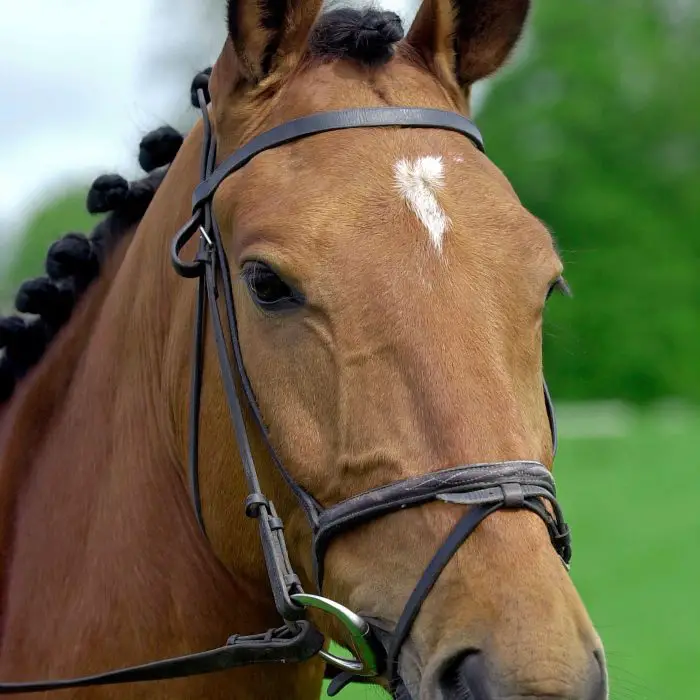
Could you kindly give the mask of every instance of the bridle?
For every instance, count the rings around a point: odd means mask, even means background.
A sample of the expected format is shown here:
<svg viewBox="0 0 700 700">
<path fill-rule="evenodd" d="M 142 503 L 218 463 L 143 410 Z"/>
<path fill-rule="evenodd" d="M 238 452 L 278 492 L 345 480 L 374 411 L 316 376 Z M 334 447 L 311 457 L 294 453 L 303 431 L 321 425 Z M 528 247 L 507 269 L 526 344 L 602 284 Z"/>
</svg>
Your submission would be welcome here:
<svg viewBox="0 0 700 700">
<path fill-rule="evenodd" d="M 326 508 L 296 482 L 275 452 L 245 369 L 238 334 L 230 269 L 217 222 L 213 215 L 213 197 L 222 182 L 260 153 L 315 134 L 353 128 L 424 128 L 450 130 L 466 137 L 483 152 L 482 136 L 472 121 L 456 113 L 426 108 L 363 108 L 319 113 L 293 120 L 258 135 L 216 166 L 216 143 L 209 118 L 206 93 L 201 88 L 196 92 L 205 126 L 200 181 L 193 194 L 193 216 L 175 236 L 171 248 L 172 263 L 180 276 L 198 280 L 191 382 L 188 467 L 194 512 L 205 535 L 198 481 L 198 453 L 205 322 L 207 309 L 210 313 L 222 380 L 249 492 L 245 502 L 245 513 L 258 521 L 260 539 L 275 604 L 284 624 L 257 635 L 234 635 L 220 648 L 81 678 L 41 682 L 0 684 L 0 694 L 41 692 L 67 688 L 167 679 L 203 674 L 255 663 L 300 662 L 319 654 L 335 670 L 328 694 L 334 695 L 352 680 L 369 680 L 383 673 L 393 688 L 399 687 L 399 655 L 422 605 L 445 566 L 481 521 L 499 509 L 527 509 L 537 514 L 546 525 L 553 546 L 567 568 L 571 557 L 570 534 L 557 501 L 554 479 L 542 463 L 527 460 L 458 466 L 378 487 Z M 388 634 L 340 604 L 322 596 L 324 554 L 331 540 L 344 532 L 383 515 L 434 500 L 470 506 L 438 550 L 414 588 L 393 631 Z M 274 464 L 303 509 L 313 535 L 312 554 L 317 595 L 304 592 L 288 556 L 282 521 L 271 502 L 262 492 L 250 447 L 237 381 Z M 306 608 L 316 608 L 334 616 L 348 632 L 354 659 L 338 658 L 323 649 L 323 635 L 306 620 Z M 180 249 L 198 233 L 198 251 L 192 263 L 181 260 Z M 556 424 L 549 392 L 543 381 L 545 403 L 556 453 Z M 225 312 L 223 320 L 218 301 L 222 299 Z"/>
</svg>

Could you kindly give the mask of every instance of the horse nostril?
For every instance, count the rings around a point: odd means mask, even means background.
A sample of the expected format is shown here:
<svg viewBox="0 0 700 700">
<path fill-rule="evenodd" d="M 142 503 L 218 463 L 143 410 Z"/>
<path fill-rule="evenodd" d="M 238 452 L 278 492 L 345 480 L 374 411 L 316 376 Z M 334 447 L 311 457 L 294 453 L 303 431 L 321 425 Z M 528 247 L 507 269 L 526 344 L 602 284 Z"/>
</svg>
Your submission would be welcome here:
<svg viewBox="0 0 700 700">
<path fill-rule="evenodd" d="M 444 671 L 439 681 L 439 687 L 443 700 L 489 700 L 490 697 L 484 664 L 483 657 L 478 651 L 469 651 L 455 658 Z"/>
<path fill-rule="evenodd" d="M 483 653 L 476 651 L 470 651 L 457 656 L 444 670 L 438 682 L 442 700 L 491 700 L 505 696 L 512 698 L 545 698 L 568 700 L 605 700 L 607 696 L 607 677 L 601 652 L 593 652 L 587 672 L 583 673 L 578 680 L 573 682 L 562 679 L 561 690 L 554 690 L 550 687 L 539 691 L 534 689 L 532 677 L 522 686 L 515 680 L 516 687 L 503 687 L 498 681 L 498 676 L 492 676 L 494 669 L 488 667 Z"/>
</svg>

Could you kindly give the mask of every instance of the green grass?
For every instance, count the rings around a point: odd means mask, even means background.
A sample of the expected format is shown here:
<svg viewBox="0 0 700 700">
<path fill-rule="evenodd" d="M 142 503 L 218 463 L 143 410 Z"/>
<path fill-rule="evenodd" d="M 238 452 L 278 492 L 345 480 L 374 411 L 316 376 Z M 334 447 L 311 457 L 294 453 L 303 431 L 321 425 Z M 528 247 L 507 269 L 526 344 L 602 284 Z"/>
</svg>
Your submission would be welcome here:
<svg viewBox="0 0 700 700">
<path fill-rule="evenodd" d="M 611 678 L 611 700 L 696 700 L 700 695 L 700 415 L 690 413 L 654 412 L 602 416 L 602 411 L 592 413 L 593 422 L 604 423 L 626 434 L 606 437 L 574 436 L 583 430 L 581 417 L 561 411 L 561 442 L 555 470 L 560 497 L 575 540 L 571 574 L 605 643 Z M 343 691 L 342 700 L 383 700 L 387 697 L 378 689 L 358 686 Z"/>
</svg>

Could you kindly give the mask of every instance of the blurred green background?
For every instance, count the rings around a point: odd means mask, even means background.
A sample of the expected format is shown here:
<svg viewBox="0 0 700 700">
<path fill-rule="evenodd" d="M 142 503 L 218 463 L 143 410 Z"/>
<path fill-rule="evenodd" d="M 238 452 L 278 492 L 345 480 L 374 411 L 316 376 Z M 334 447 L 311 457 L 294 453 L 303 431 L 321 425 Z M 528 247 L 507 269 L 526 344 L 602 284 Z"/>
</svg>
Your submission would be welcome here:
<svg viewBox="0 0 700 700">
<path fill-rule="evenodd" d="M 545 344 L 546 374 L 560 413 L 562 441 L 556 469 L 562 501 L 575 536 L 573 575 L 607 646 L 614 699 L 693 700 L 700 696 L 700 588 L 698 455 L 700 425 L 700 245 L 700 4 L 681 0 L 610 0 L 606 3 L 538 1 L 516 60 L 490 85 L 478 117 L 490 157 L 505 171 L 525 204 L 555 230 L 574 299 L 553 299 L 548 310 Z M 48 244 L 68 230 L 89 230 L 93 223 L 84 211 L 85 189 L 70 192 L 36 212 L 21 235 L 0 283 L 5 307 L 20 281 L 40 273 Z M 378 690 L 356 688 L 355 698 L 379 697 Z M 184 88 L 192 75 L 182 74 Z"/>
</svg>

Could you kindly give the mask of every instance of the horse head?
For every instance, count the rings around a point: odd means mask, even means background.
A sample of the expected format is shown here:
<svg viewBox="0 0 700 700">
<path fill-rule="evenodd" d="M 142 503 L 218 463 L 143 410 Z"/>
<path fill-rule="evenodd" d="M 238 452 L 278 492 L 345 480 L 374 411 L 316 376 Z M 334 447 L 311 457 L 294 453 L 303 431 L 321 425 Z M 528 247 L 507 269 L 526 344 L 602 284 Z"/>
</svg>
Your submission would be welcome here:
<svg viewBox="0 0 700 700">
<path fill-rule="evenodd" d="M 300 577 L 283 581 L 352 611 L 369 624 L 388 660 L 381 682 L 420 700 L 497 697 L 602 700 L 607 694 L 602 644 L 567 571 L 568 538 L 550 476 L 554 453 L 553 415 L 543 386 L 542 325 L 546 301 L 553 290 L 564 289 L 563 266 L 549 231 L 521 202 L 507 178 L 484 154 L 479 133 L 467 119 L 472 85 L 497 71 L 510 56 L 524 28 L 530 4 L 527 0 L 425 0 L 406 36 L 392 12 L 343 9 L 321 13 L 322 0 L 228 0 L 228 37 L 209 78 L 210 107 L 198 90 L 204 117 L 188 135 L 91 312 L 70 379 L 57 383 L 40 423 L 35 410 L 52 370 L 45 361 L 2 424 L 12 433 L 1 450 L 6 508 L 15 522 L 3 535 L 13 565 L 6 570 L 4 634 L 0 670 L 28 675 L 38 657 L 45 672 L 104 669 L 112 655 L 95 651 L 110 628 L 114 653 L 134 664 L 166 649 L 183 653 L 217 638 L 229 624 L 247 634 L 276 616 L 254 520 L 262 508 L 276 532 L 285 524 L 286 549 L 273 549 Z M 313 662 L 270 674 L 258 669 L 236 672 L 238 696 L 312 698 L 319 690 L 322 666 Z M 230 697 L 231 689 L 221 680 L 178 681 L 168 696 Z M 344 641 L 338 616 L 308 611 L 327 638 Z M 175 260 L 186 277 L 201 274 L 199 283 L 176 276 L 166 251 L 177 229 Z M 28 636 L 29 618 L 47 621 L 40 638 Z M 76 616 L 72 627 L 60 623 L 59 606 Z M 392 114 L 388 123 L 365 122 L 369 115 Z M 74 648 L 90 658 L 81 665 L 67 651 Z"/>
</svg>

